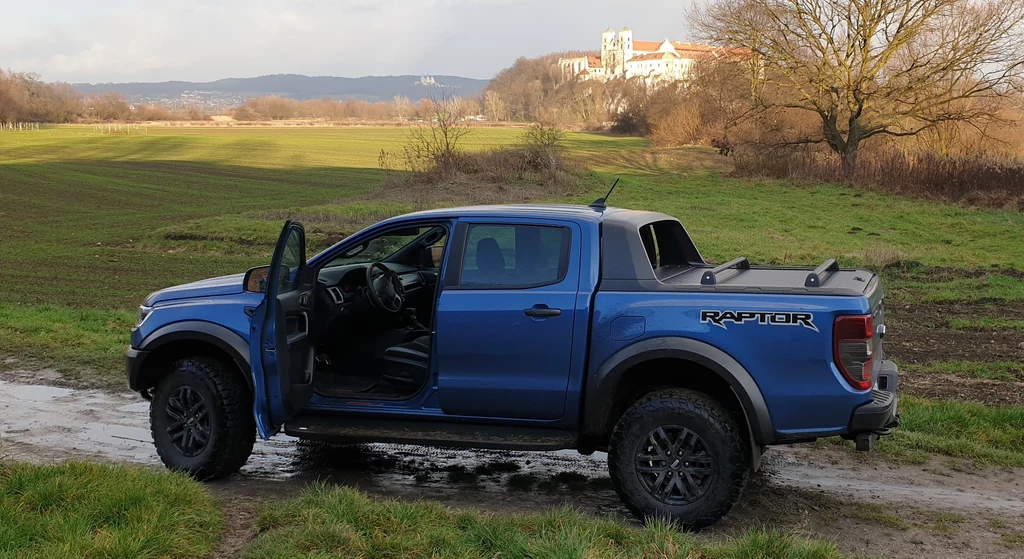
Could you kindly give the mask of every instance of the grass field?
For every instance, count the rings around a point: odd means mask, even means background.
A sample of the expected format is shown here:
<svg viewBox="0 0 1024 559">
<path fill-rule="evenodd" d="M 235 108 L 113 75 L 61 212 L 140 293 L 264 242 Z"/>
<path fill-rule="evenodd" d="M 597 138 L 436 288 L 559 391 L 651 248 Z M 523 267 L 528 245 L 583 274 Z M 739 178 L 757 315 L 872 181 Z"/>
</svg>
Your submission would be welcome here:
<svg viewBox="0 0 1024 559">
<path fill-rule="evenodd" d="M 531 185 L 460 184 L 402 189 L 381 187 L 385 174 L 378 166 L 380 151 L 401 151 L 406 132 L 396 128 L 228 129 L 153 128 L 147 135 L 102 135 L 89 128 L 61 127 L 37 132 L 0 135 L 0 215 L 4 220 L 0 253 L 0 368 L 53 367 L 74 380 L 109 386 L 122 386 L 121 354 L 139 302 L 152 290 L 266 263 L 283 219 L 294 216 L 306 222 L 314 248 L 321 248 L 381 218 L 424 207 L 507 199 L 587 202 L 602 194 L 616 177 L 622 179 L 611 204 L 662 211 L 682 218 L 707 260 L 724 261 L 743 254 L 760 263 L 816 264 L 828 256 L 882 270 L 893 316 L 902 331 L 927 339 L 944 335 L 956 340 L 979 332 L 1009 336 L 1004 357 L 914 354 L 912 371 L 1009 380 L 1020 375 L 1012 345 L 1021 334 L 1020 319 L 1006 308 L 1024 308 L 1024 214 L 1014 211 L 978 210 L 832 186 L 728 178 L 728 160 L 707 149 L 652 150 L 643 140 L 584 133 L 567 134 L 567 148 L 589 168 L 576 189 L 547 189 Z M 908 420 L 901 445 L 970 454 L 971 445 L 938 445 L 923 411 L 918 426 Z M 468 149 L 484 149 L 516 142 L 519 130 L 480 129 L 468 136 Z M 1018 432 L 1014 440 L 988 437 L 995 462 L 1016 464 L 1023 455 Z M 942 413 L 973 417 L 972 403 L 956 402 Z M 926 323 L 922 308 L 941 318 Z"/>
<path fill-rule="evenodd" d="M 492 515 L 471 511 L 456 511 L 437 503 L 377 500 L 355 490 L 314 484 L 293 499 L 265 501 L 257 522 L 258 538 L 230 550 L 233 556 L 251 558 L 354 557 L 490 558 L 569 557 L 607 558 L 674 557 L 738 558 L 753 557 L 824 559 L 845 557 L 832 542 L 810 540 L 781 532 L 754 529 L 736 538 L 699 538 L 659 523 L 640 528 L 619 521 L 599 520 L 566 508 L 540 514 Z M 44 466 L 0 463 L 0 558 L 77 558 L 186 559 L 209 556 L 222 532 L 222 513 L 201 485 L 183 475 L 137 467 L 120 467 L 72 462 L 60 465 Z"/>
<path fill-rule="evenodd" d="M 700 540 L 666 525 L 654 524 L 639 529 L 611 520 L 597 520 L 572 510 L 555 510 L 540 514 L 498 516 L 453 511 L 437 503 L 412 503 L 374 500 L 354 490 L 311 486 L 299 498 L 265 505 L 259 520 L 260 535 L 243 555 L 248 559 L 320 557 L 363 557 L 368 559 L 398 557 L 465 558 L 616 558 L 789 558 L 820 559 L 845 557 L 832 543 L 810 540 L 770 531 L 752 530 L 742 537 L 730 540 Z"/>
<path fill-rule="evenodd" d="M 0 460 L 0 558 L 38 558 L 107 557 L 167 559 L 201 557 L 211 550 L 221 531 L 221 513 L 201 485 L 181 475 L 139 468 L 128 468 L 81 463 L 71 463 L 55 466 L 39 466 L 4 463 Z"/>
<path fill-rule="evenodd" d="M 845 264 L 867 265 L 883 273 L 894 334 L 887 348 L 910 375 L 959 379 L 951 398 L 903 398 L 903 427 L 879 446 L 897 459 L 937 453 L 1003 466 L 1024 466 L 1024 405 L 991 405 L 969 390 L 971 382 L 1005 382 L 1005 391 L 1021 391 L 1024 344 L 1024 214 L 1014 211 L 980 210 L 856 191 L 845 187 L 728 178 L 729 161 L 706 149 L 653 150 L 642 140 L 581 133 L 567 135 L 567 149 L 586 163 L 578 187 L 554 189 L 532 185 L 459 184 L 399 189 L 382 186 L 386 173 L 377 166 L 381 150 L 400 152 L 406 133 L 397 128 L 235 129 L 159 128 L 145 135 L 103 135 L 82 126 L 0 136 L 0 368 L 55 368 L 71 381 L 122 388 L 122 355 L 139 301 L 154 289 L 265 264 L 284 218 L 304 221 L 314 248 L 321 248 L 381 218 L 425 207 L 502 200 L 590 202 L 621 177 L 611 204 L 667 212 L 683 220 L 707 260 L 724 261 L 743 254 L 758 263 L 816 264 L 832 255 Z M 260 535 L 244 552 L 250 557 L 301 557 L 313 555 L 400 556 L 411 551 L 440 557 L 547 556 L 839 557 L 834 546 L 759 530 L 733 540 L 705 540 L 657 527 L 640 530 L 566 511 L 504 517 L 454 512 L 434 504 L 375 501 L 352 491 L 314 486 L 296 499 L 268 504 L 260 516 Z M 179 476 L 74 464 L 57 467 L 0 464 L 0 558 L 31 548 L 36 556 L 191 557 L 207 554 L 220 531 L 220 516 L 199 487 Z M 467 147 L 482 150 L 518 141 L 516 130 L 474 130 Z"/>
</svg>

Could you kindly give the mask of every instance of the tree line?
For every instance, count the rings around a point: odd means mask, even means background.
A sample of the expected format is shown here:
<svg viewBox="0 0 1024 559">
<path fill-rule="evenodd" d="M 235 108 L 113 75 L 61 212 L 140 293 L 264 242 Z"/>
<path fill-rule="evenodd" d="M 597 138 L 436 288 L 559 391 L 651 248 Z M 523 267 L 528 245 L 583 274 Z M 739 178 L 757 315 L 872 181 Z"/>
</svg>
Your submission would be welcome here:
<svg viewBox="0 0 1024 559">
<path fill-rule="evenodd" d="M 391 101 L 371 102 L 352 99 L 344 100 L 323 99 L 315 100 L 297 100 L 279 96 L 264 96 L 245 100 L 243 104 L 232 111 L 232 118 L 241 121 L 252 121 L 306 119 L 333 121 L 352 119 L 375 121 L 396 120 L 402 121 L 431 119 L 435 117 L 435 103 L 429 98 L 413 101 L 404 96 L 396 96 Z M 480 114 L 482 106 L 478 98 L 460 98 L 448 96 L 452 105 L 456 107 L 460 117 L 468 117 Z"/>
<path fill-rule="evenodd" d="M 641 77 L 603 82 L 563 78 L 557 66 L 558 55 L 520 60 L 496 76 L 484 94 L 487 113 L 499 119 L 552 122 L 559 125 L 598 128 L 607 125 L 618 132 L 648 136 L 660 145 L 716 144 L 727 153 L 737 150 L 767 154 L 776 161 L 790 153 L 831 155 L 843 176 L 852 176 L 863 151 L 891 149 L 955 156 L 967 154 L 1024 155 L 1024 143 L 1017 124 L 1024 114 L 1024 0 L 740 0 L 711 0 L 688 13 L 696 37 L 731 54 L 696 59 L 686 80 L 654 87 Z"/>
<path fill-rule="evenodd" d="M 42 81 L 38 75 L 32 73 L 5 71 L 0 68 L 0 122 L 69 123 L 97 121 L 117 121 L 200 120 L 210 118 L 197 107 L 190 107 L 176 112 L 159 105 L 130 105 L 121 94 L 113 92 L 91 97 L 84 95 L 67 83 L 50 83 Z"/>
</svg>

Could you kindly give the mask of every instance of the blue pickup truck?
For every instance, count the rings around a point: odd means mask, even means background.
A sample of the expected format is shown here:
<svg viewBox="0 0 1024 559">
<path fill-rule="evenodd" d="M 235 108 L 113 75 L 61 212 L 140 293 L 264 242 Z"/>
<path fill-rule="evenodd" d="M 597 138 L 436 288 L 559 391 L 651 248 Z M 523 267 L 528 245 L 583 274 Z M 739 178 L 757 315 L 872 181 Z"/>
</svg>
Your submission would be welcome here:
<svg viewBox="0 0 1024 559">
<path fill-rule="evenodd" d="M 883 358 L 883 293 L 878 276 L 863 269 L 840 269 L 833 259 L 816 268 L 751 266 L 744 257 L 715 267 L 705 262 L 679 220 L 660 213 L 609 208 L 601 200 L 590 206 L 529 205 L 456 208 L 408 214 L 373 225 L 307 260 L 303 226 L 286 222 L 269 266 L 158 291 L 144 301 L 126 354 L 128 385 L 151 402 L 151 428 L 156 447 L 165 465 L 206 480 L 234 473 L 248 460 L 257 434 L 265 439 L 281 431 L 298 438 L 349 443 L 381 442 L 496 449 L 607 451 L 611 481 L 628 507 L 640 517 L 667 517 L 685 528 L 713 524 L 735 504 L 767 446 L 841 435 L 863 451 L 897 425 L 897 365 Z"/>
</svg>

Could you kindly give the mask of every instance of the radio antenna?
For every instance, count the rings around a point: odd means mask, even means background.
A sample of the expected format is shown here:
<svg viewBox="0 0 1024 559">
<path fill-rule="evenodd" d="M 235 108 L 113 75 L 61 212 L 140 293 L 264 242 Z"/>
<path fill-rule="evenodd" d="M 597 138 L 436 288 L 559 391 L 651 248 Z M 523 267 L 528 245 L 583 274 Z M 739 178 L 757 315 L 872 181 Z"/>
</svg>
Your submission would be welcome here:
<svg viewBox="0 0 1024 559">
<path fill-rule="evenodd" d="M 605 197 L 600 198 L 589 204 L 589 207 L 598 210 L 603 210 L 607 207 L 606 202 L 620 181 L 621 180 L 617 178 L 608 192 Z"/>
</svg>

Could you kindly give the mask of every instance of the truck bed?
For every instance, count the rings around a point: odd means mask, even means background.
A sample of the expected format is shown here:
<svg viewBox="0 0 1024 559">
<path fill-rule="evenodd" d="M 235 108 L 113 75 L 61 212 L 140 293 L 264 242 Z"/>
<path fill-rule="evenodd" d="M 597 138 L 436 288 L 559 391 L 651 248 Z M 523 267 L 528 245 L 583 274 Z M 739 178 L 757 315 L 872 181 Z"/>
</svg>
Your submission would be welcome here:
<svg viewBox="0 0 1024 559">
<path fill-rule="evenodd" d="M 818 285 L 808 285 L 808 277 L 816 269 L 808 267 L 784 267 L 752 266 L 748 268 L 730 268 L 714 274 L 715 279 L 714 283 L 707 282 L 705 276 L 716 268 L 709 267 L 694 267 L 680 271 L 675 275 L 662 279 L 664 283 L 675 286 L 687 286 L 695 288 L 712 286 L 736 289 L 786 290 L 823 292 L 834 294 L 838 291 L 855 291 L 858 296 L 864 293 L 875 274 L 865 270 L 851 269 L 840 269 L 818 274 Z"/>
</svg>

